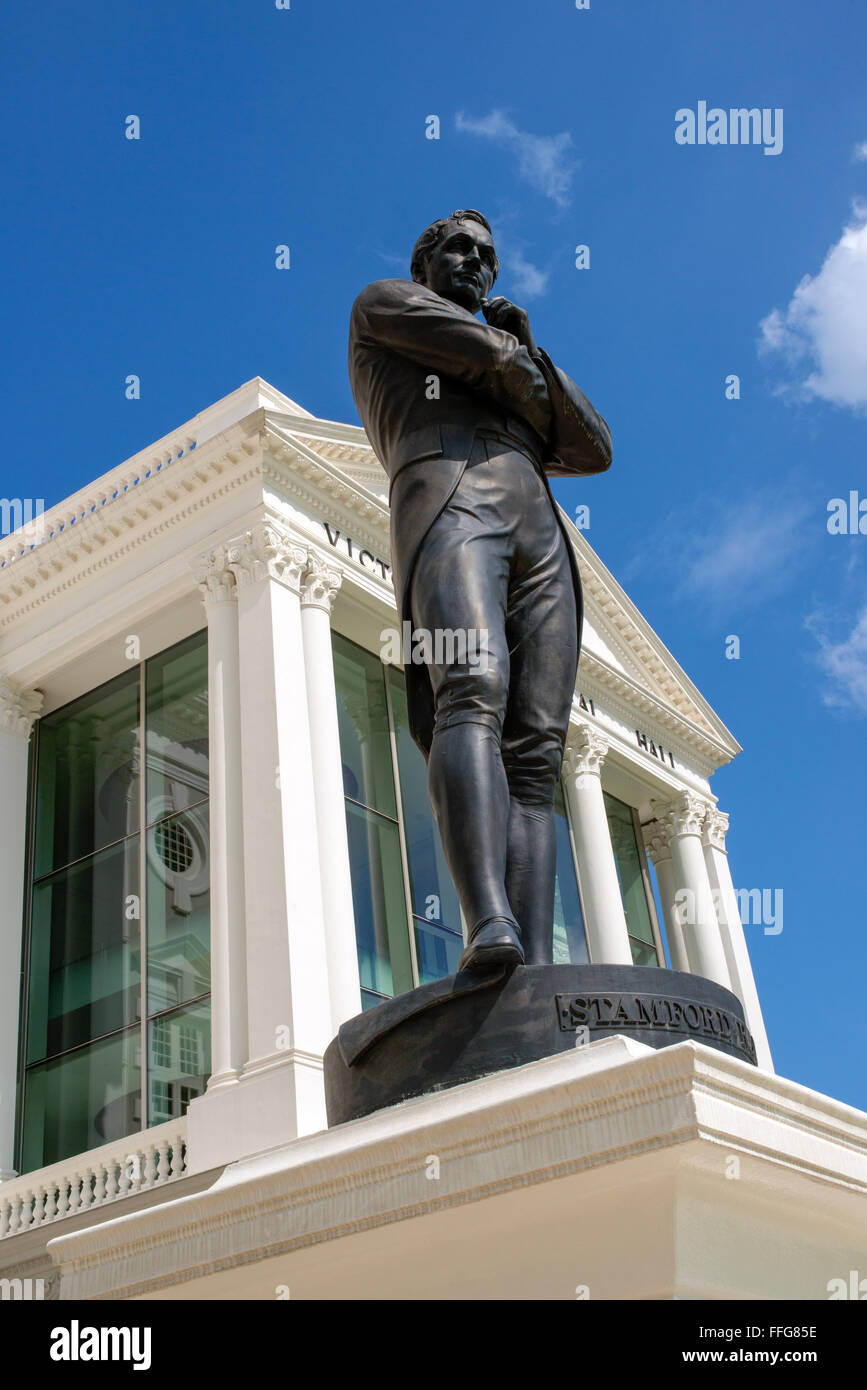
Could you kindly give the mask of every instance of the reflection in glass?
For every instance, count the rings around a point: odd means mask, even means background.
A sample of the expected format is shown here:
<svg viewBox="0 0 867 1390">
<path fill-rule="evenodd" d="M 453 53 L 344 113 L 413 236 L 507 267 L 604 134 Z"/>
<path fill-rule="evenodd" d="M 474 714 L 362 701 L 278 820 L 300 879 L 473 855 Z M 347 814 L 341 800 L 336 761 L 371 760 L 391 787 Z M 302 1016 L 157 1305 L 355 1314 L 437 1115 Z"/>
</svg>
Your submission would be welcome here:
<svg viewBox="0 0 867 1390">
<path fill-rule="evenodd" d="M 166 1118 L 183 1113 L 189 1098 L 202 1092 L 210 1070 L 209 987 L 208 699 L 207 634 L 204 630 L 41 720 L 37 735 L 32 904 L 28 933 L 26 1048 L 20 1164 L 25 1172 L 142 1129 L 141 1069 L 142 1013 L 172 1009 L 167 1055 L 160 1073 L 149 1076 L 146 1110 Z M 148 829 L 142 828 L 141 721 L 146 725 Z M 149 999 L 142 998 L 142 933 L 147 928 Z"/>
<path fill-rule="evenodd" d="M 631 808 L 606 792 L 604 798 L 634 963 L 644 965 L 658 965 L 658 961 L 643 874 L 643 859 L 637 840 Z"/>
<path fill-rule="evenodd" d="M 149 1124 L 155 1125 L 184 1115 L 190 1101 L 204 1092 L 211 1070 L 210 1026 L 210 1002 L 206 1000 L 151 1020 L 148 1026 L 149 1043 L 148 1054 Z"/>
<path fill-rule="evenodd" d="M 555 964 L 586 964 L 589 960 L 566 810 L 562 786 L 558 783 L 555 790 L 556 874 L 554 920 L 554 945 L 553 960 Z"/>
<path fill-rule="evenodd" d="M 391 997 L 413 987 L 412 971 L 398 827 L 396 823 L 346 801 L 347 828 L 361 987 Z"/>
<path fill-rule="evenodd" d="M 427 920 L 438 922 L 460 933 L 461 917 L 457 893 L 447 866 L 436 822 L 427 791 L 427 767 L 422 753 L 410 734 L 404 676 L 393 671 L 389 673 L 395 726 L 404 828 L 414 913 Z"/>
<path fill-rule="evenodd" d="M 383 666 L 377 658 L 334 633 L 333 644 L 340 742 L 345 795 L 392 818 L 397 816 Z"/>
<path fill-rule="evenodd" d="M 22 1171 L 28 1172 L 116 1140 L 140 1128 L 140 1054 L 141 1032 L 138 1026 L 28 1070 L 25 1074 Z"/>
<path fill-rule="evenodd" d="M 28 1009 L 27 1062 L 31 1062 L 63 1052 L 135 1022 L 140 1016 L 140 927 L 139 836 L 135 837 L 42 880 L 34 887 L 31 931 Z"/>
<path fill-rule="evenodd" d="M 147 779 L 147 822 L 152 824 L 164 816 L 196 804 L 208 796 L 208 667 L 207 634 L 203 630 L 147 662 L 146 673 Z"/>
<path fill-rule="evenodd" d="M 210 869 L 207 802 L 194 809 L 163 821 L 147 832 L 147 891 L 148 1015 L 156 1013 L 208 993 L 210 986 Z"/>
<path fill-rule="evenodd" d="M 376 993 L 367 989 L 361 989 L 361 1003 L 363 1012 L 376 1007 L 390 997 Z"/>
<path fill-rule="evenodd" d="M 39 724 L 34 876 L 39 877 L 139 831 L 139 670 L 135 669 L 42 719 Z"/>
<path fill-rule="evenodd" d="M 435 923 L 414 917 L 419 975 L 419 984 L 424 984 L 457 972 L 459 958 L 464 945 L 462 936 Z"/>
</svg>

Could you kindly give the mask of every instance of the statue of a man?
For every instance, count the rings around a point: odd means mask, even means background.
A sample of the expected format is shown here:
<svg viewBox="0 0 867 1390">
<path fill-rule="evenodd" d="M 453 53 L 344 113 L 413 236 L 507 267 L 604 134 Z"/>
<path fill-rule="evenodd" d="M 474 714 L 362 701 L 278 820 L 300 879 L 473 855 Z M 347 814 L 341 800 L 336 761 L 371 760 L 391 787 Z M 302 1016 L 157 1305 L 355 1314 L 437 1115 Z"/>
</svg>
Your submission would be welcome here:
<svg viewBox="0 0 867 1390">
<path fill-rule="evenodd" d="M 427 638 L 428 661 L 417 665 L 403 647 L 411 730 L 428 761 L 428 791 L 469 932 L 460 970 L 505 964 L 551 964 L 556 863 L 554 804 L 576 678 L 582 625 L 582 595 L 577 565 L 547 478 L 598 473 L 610 467 L 610 430 L 577 386 L 536 345 L 526 312 L 502 297 L 488 298 L 499 270 L 489 223 L 475 210 L 460 210 L 428 227 L 414 246 L 410 280 L 392 279 L 372 283 L 357 297 L 350 318 L 349 369 L 353 395 L 368 437 L 389 474 L 393 576 L 399 618 Z M 436 640 L 444 634 L 463 634 L 465 642 Z"/>
</svg>

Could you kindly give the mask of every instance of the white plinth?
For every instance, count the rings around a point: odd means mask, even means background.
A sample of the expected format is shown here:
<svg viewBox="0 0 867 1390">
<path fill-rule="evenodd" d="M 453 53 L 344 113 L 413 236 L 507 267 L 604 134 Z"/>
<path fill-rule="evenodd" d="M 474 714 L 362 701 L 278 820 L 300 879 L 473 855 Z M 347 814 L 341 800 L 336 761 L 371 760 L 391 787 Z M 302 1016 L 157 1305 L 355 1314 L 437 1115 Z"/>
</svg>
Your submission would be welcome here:
<svg viewBox="0 0 867 1390">
<path fill-rule="evenodd" d="M 575 1051 L 426 1097 L 231 1164 L 211 1189 L 55 1239 L 47 1247 L 61 1274 L 60 1298 L 275 1299 L 507 1299 L 802 1299 L 827 1300 L 829 1281 L 867 1267 L 867 1114 L 689 1041 L 658 1051 L 616 1036 Z"/>
</svg>

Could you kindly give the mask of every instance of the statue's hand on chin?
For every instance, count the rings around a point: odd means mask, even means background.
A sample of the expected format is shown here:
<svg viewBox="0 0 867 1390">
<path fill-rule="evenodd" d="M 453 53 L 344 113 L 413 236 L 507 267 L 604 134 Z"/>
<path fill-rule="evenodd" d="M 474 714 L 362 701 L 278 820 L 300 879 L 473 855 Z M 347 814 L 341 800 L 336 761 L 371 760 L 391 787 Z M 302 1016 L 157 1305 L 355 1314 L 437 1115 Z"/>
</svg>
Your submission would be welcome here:
<svg viewBox="0 0 867 1390">
<path fill-rule="evenodd" d="M 488 299 L 483 299 L 481 305 L 482 312 L 489 325 L 510 333 L 532 353 L 536 347 L 527 311 L 501 296 Z"/>
</svg>

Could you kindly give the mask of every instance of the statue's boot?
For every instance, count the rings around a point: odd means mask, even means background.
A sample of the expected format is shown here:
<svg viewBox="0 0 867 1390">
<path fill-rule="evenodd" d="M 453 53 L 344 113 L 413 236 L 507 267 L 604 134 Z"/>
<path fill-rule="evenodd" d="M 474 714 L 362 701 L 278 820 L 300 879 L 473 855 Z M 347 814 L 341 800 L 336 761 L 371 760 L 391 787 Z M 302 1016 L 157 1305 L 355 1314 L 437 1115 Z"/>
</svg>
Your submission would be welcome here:
<svg viewBox="0 0 867 1390">
<path fill-rule="evenodd" d="M 428 762 L 428 787 L 446 857 L 468 927 L 468 939 L 458 969 L 484 968 L 488 965 L 521 964 L 524 958 L 519 929 L 505 886 L 510 797 L 497 732 L 486 724 L 466 722 L 435 730 Z"/>
<path fill-rule="evenodd" d="M 524 964 L 524 953 L 518 936 L 517 923 L 514 918 L 495 917 L 478 923 L 469 930 L 467 944 L 459 960 L 458 971 L 486 969 L 493 966 Z"/>
<path fill-rule="evenodd" d="M 553 925 L 556 865 L 556 836 L 553 806 L 524 802 L 512 794 L 509 814 L 506 878 L 506 888 L 512 911 L 518 922 L 526 964 L 551 964 L 553 960 Z"/>
</svg>

